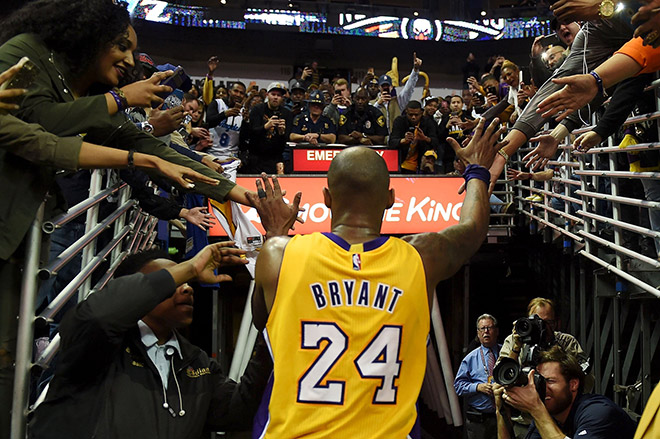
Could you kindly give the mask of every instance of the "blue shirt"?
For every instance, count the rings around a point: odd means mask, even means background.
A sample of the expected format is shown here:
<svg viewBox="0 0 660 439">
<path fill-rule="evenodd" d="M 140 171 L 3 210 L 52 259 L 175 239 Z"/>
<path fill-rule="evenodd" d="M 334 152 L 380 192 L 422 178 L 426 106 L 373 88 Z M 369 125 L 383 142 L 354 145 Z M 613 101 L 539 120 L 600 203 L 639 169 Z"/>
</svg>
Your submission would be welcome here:
<svg viewBox="0 0 660 439">
<path fill-rule="evenodd" d="M 481 345 L 468 354 L 462 361 L 454 381 L 454 386 L 456 393 L 460 396 L 464 396 L 469 406 L 479 412 L 486 413 L 495 413 L 494 398 L 477 391 L 477 385 L 481 383 L 488 383 L 488 374 L 487 369 L 488 359 L 491 349 L 496 361 L 502 344 L 498 344 L 492 348 L 487 348 Z"/>
<path fill-rule="evenodd" d="M 623 409 L 618 406 L 605 396 L 596 394 L 583 394 L 578 396 L 574 402 L 564 425 L 560 427 L 567 436 L 576 439 L 632 439 L 636 428 L 636 424 Z M 525 438 L 530 439 L 542 439 L 537 429 L 533 421 Z"/>
</svg>

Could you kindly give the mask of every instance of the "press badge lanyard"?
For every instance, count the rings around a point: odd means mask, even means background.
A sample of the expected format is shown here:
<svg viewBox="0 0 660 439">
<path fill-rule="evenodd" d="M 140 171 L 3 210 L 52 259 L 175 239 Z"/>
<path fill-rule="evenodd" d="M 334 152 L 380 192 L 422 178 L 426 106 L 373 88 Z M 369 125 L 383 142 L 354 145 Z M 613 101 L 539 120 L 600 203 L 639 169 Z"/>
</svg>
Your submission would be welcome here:
<svg viewBox="0 0 660 439">
<path fill-rule="evenodd" d="M 487 381 L 489 384 L 492 380 L 492 376 L 493 375 L 489 374 L 486 361 L 485 356 L 483 352 L 483 349 L 480 345 L 480 352 L 483 366 L 484 370 L 485 373 L 488 378 Z M 495 355 L 492 349 L 490 349 L 490 351 L 491 355 Z"/>
</svg>

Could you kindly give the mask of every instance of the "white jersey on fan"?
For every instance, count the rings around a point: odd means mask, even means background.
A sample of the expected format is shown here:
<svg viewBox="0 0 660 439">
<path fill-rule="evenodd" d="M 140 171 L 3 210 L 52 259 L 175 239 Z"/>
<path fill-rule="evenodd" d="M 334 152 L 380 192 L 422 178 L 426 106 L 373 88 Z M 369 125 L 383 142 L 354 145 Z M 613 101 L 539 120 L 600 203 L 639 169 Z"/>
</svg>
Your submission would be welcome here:
<svg viewBox="0 0 660 439">
<path fill-rule="evenodd" d="M 239 134 L 243 119 L 240 114 L 236 116 L 231 116 L 224 119 L 215 127 L 210 129 L 213 142 L 212 147 L 208 149 L 208 153 L 216 157 L 223 159 L 232 156 L 237 157 L 239 150 Z M 218 106 L 218 112 L 222 112 L 229 109 L 226 103 L 221 99 L 215 99 Z"/>
</svg>

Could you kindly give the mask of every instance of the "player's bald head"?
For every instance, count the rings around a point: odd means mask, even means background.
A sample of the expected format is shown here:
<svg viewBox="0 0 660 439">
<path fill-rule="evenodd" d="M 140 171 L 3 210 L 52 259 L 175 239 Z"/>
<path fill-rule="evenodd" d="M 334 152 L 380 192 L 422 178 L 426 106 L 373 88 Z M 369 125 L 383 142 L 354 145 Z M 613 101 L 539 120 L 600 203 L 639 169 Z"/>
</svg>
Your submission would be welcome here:
<svg viewBox="0 0 660 439">
<path fill-rule="evenodd" d="M 354 199 L 367 200 L 379 204 L 387 202 L 390 179 L 388 170 L 384 159 L 373 150 L 363 147 L 352 147 L 344 150 L 332 160 L 328 173 L 328 187 L 335 200 L 345 200 Z"/>
</svg>

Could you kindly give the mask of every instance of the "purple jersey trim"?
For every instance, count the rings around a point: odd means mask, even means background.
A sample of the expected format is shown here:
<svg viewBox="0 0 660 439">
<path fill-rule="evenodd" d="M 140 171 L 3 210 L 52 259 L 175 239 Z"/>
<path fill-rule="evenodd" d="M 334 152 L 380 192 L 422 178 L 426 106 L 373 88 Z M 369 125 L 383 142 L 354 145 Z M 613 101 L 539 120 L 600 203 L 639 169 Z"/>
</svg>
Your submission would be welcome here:
<svg viewBox="0 0 660 439">
<path fill-rule="evenodd" d="M 387 236 L 381 236 L 374 239 L 363 243 L 363 251 L 365 252 L 377 249 L 385 243 L 390 238 Z M 321 233 L 343 249 L 349 251 L 351 247 L 349 243 L 339 236 L 333 233 L 328 232 Z"/>
<path fill-rule="evenodd" d="M 411 431 L 408 436 L 411 439 L 421 439 L 422 435 L 421 434 L 421 428 L 418 403 L 416 403 L 416 410 L 417 414 L 415 422 Z"/>
<path fill-rule="evenodd" d="M 266 429 L 268 426 L 270 420 L 269 407 L 273 386 L 274 376 L 271 374 L 266 388 L 265 388 L 262 400 L 256 413 L 253 422 L 253 426 L 252 439 L 258 439 L 264 437 Z"/>
</svg>

